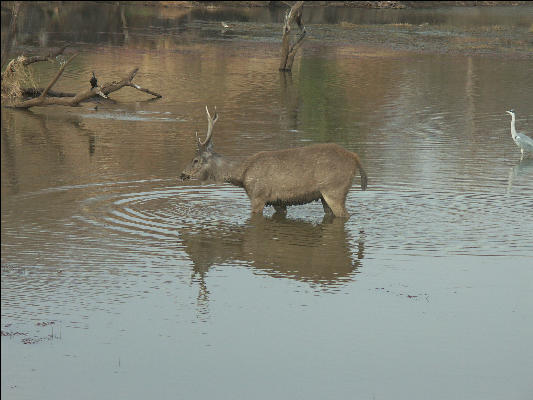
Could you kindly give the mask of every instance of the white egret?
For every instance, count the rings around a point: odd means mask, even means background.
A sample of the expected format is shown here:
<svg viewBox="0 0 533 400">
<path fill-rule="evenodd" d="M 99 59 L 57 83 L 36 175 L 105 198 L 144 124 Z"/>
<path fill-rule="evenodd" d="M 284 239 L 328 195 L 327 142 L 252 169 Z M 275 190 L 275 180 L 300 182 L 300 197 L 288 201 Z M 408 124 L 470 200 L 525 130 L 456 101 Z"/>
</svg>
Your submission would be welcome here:
<svg viewBox="0 0 533 400">
<path fill-rule="evenodd" d="M 511 131 L 512 139 L 521 150 L 522 156 L 523 159 L 525 153 L 533 153 L 533 139 L 522 133 L 518 133 L 515 128 L 515 115 L 514 110 L 505 111 L 512 116 L 511 123 Z"/>
</svg>

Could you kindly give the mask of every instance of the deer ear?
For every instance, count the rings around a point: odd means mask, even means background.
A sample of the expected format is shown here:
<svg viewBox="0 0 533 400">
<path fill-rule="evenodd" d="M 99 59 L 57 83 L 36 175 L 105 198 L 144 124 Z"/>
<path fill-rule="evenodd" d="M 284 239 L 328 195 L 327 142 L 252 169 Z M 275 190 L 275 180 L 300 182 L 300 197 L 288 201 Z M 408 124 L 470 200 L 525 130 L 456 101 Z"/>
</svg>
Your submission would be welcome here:
<svg viewBox="0 0 533 400">
<path fill-rule="evenodd" d="M 210 151 L 210 153 L 213 149 L 213 144 L 212 140 L 208 140 L 210 141 L 205 145 L 205 149 L 206 151 Z"/>
</svg>

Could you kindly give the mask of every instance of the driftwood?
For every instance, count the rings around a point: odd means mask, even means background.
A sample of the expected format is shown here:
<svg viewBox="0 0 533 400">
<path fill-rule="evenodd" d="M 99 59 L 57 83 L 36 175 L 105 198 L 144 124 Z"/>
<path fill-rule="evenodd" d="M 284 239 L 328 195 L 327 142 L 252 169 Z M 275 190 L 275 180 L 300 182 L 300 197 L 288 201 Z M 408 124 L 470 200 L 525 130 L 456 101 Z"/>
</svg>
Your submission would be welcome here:
<svg viewBox="0 0 533 400">
<path fill-rule="evenodd" d="M 46 55 L 28 57 L 23 59 L 22 61 L 22 65 L 26 66 L 36 62 L 47 61 L 53 61 L 57 56 L 62 55 L 64 51 L 71 44 L 66 44 L 66 45 L 56 50 L 52 51 L 52 50 Z"/>
<path fill-rule="evenodd" d="M 286 14 L 283 30 L 281 53 L 281 59 L 279 69 L 281 71 L 291 71 L 293 62 L 297 51 L 301 46 L 306 34 L 306 30 L 303 24 L 302 15 L 304 1 L 297 1 Z M 300 31 L 300 33 L 294 42 L 292 44 L 290 39 L 291 23 L 296 22 Z"/>
<path fill-rule="evenodd" d="M 40 95 L 38 97 L 23 101 L 16 102 L 12 107 L 26 109 L 36 106 L 58 105 L 71 106 L 77 106 L 82 102 L 96 96 L 100 96 L 106 98 L 109 94 L 118 90 L 126 86 L 129 86 L 158 98 L 163 96 L 148 89 L 143 88 L 132 82 L 139 68 L 135 68 L 119 80 L 102 85 L 98 85 L 94 87 L 76 94 L 58 92 L 54 93 L 57 97 L 48 95 L 51 89 L 59 79 L 66 68 L 77 54 L 70 57 L 68 61 L 64 63 L 56 75 L 44 90 L 40 91 L 38 88 Z"/>
</svg>

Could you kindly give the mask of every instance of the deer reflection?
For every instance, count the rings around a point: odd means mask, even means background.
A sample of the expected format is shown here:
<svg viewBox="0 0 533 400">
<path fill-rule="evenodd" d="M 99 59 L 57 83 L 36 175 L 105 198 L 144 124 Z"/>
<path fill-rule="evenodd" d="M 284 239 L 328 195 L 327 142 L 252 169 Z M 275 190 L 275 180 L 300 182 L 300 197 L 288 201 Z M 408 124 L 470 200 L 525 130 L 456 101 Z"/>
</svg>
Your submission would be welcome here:
<svg viewBox="0 0 533 400">
<path fill-rule="evenodd" d="M 199 286 L 198 305 L 205 310 L 209 294 L 205 278 L 210 267 L 217 264 L 236 262 L 276 277 L 282 277 L 307 282 L 316 287 L 326 289 L 352 279 L 358 269 L 364 256 L 364 232 L 360 232 L 358 237 L 353 244 L 346 232 L 345 221 L 326 216 L 320 224 L 288 219 L 284 215 L 274 214 L 272 218 L 251 217 L 244 226 L 203 229 L 193 228 L 182 231 L 180 235 L 186 252 L 193 263 L 193 279 Z"/>
</svg>

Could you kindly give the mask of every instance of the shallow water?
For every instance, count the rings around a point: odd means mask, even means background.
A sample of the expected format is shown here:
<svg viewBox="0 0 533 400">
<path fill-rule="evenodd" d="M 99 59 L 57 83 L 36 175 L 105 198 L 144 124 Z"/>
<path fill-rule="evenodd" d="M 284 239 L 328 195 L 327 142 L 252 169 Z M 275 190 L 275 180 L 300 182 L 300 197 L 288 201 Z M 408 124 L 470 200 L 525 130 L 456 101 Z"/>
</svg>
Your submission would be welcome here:
<svg viewBox="0 0 533 400">
<path fill-rule="evenodd" d="M 31 9 L 33 31 L 20 33 L 19 41 L 30 48 L 37 33 L 43 47 L 70 39 L 81 52 L 58 83 L 58 90 L 77 91 L 86 86 L 93 70 L 100 81 L 114 80 L 137 65 L 141 68 L 134 81 L 164 95 L 159 101 L 128 87 L 112 95 L 116 102 L 87 103 L 77 108 L 36 108 L 26 112 L 2 109 L 1 197 L 2 225 L 2 394 L 10 398 L 201 398 L 292 398 L 527 399 L 531 394 L 533 315 L 533 159 L 520 160 L 520 151 L 511 140 L 508 108 L 516 109 L 518 131 L 533 134 L 533 60 L 522 51 L 528 40 L 526 14 L 513 8 L 416 11 L 379 10 L 308 11 L 312 32 L 291 75 L 277 73 L 280 11 L 248 10 L 188 11 L 172 9 L 91 6 L 103 25 L 91 32 L 64 10 L 55 14 Z M 216 151 L 238 159 L 254 152 L 331 141 L 358 153 L 369 175 L 369 188 L 362 193 L 357 178 L 346 202 L 350 220 L 324 220 L 320 203 L 290 208 L 285 219 L 265 208 L 265 218 L 250 218 L 250 204 L 243 190 L 232 186 L 179 181 L 179 173 L 195 153 L 194 133 L 206 131 L 205 104 L 220 112 L 214 135 Z M 485 56 L 474 52 L 419 51 L 366 39 L 378 25 L 419 24 L 425 21 L 440 32 L 496 25 L 511 46 Z M 57 63 L 35 65 L 35 78 L 44 86 L 53 76 Z M 345 22 L 368 26 L 360 36 L 348 34 Z M 393 31 L 417 43 L 419 33 L 405 31 L 402 25 Z M 221 20 L 237 26 L 222 32 Z M 120 24 L 121 11 L 129 22 Z"/>
</svg>

